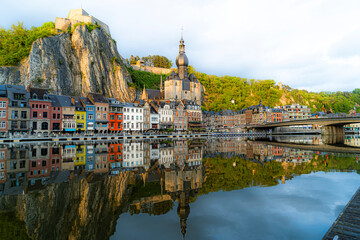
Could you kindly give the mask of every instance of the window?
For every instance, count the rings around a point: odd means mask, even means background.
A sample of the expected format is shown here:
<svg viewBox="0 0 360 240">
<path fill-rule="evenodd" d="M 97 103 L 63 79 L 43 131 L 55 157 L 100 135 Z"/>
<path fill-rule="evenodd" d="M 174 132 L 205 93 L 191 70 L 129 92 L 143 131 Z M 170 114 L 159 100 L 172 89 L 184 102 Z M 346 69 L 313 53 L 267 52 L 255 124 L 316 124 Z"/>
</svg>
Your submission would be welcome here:
<svg viewBox="0 0 360 240">
<path fill-rule="evenodd" d="M 18 119 L 18 111 L 12 111 L 12 118 L 14 119 Z"/>
<path fill-rule="evenodd" d="M 22 119 L 26 119 L 27 117 L 27 112 L 25 111 L 21 111 L 21 117 Z"/>
<path fill-rule="evenodd" d="M 4 111 L 0 111 L 0 117 L 2 118 L 6 118 L 6 111 L 2 110 Z"/>
<path fill-rule="evenodd" d="M 89 120 L 93 120 L 93 114 L 88 114 L 88 118 Z"/>
<path fill-rule="evenodd" d="M 48 123 L 47 122 L 43 122 L 41 125 L 41 130 L 48 130 Z"/>
<path fill-rule="evenodd" d="M 6 108 L 7 102 L 3 101 L 1 101 L 0 104 L 0 108 Z"/>
<path fill-rule="evenodd" d="M 48 113 L 46 112 L 43 113 L 43 118 L 48 118 Z"/>
<path fill-rule="evenodd" d="M 84 120 L 84 114 L 82 114 L 81 117 L 82 120 Z"/>
<path fill-rule="evenodd" d="M 54 113 L 52 118 L 55 119 L 56 119 L 56 114 Z"/>
<path fill-rule="evenodd" d="M 60 114 L 57 114 L 57 119 L 60 119 Z"/>
<path fill-rule="evenodd" d="M 115 120 L 115 115 L 110 115 L 110 120 Z"/>
<path fill-rule="evenodd" d="M 97 113 L 96 118 L 96 119 L 100 119 L 101 118 L 101 114 L 99 113 Z"/>
<path fill-rule="evenodd" d="M 80 119 L 80 117 L 78 113 L 77 115 L 77 119 Z"/>
<path fill-rule="evenodd" d="M 48 149 L 46 148 L 42 148 L 41 151 L 41 156 L 46 156 L 48 152 Z M 45 164 L 46 166 L 46 163 Z"/>
<path fill-rule="evenodd" d="M 105 119 L 107 119 L 107 114 L 105 112 L 103 115 L 103 119 L 107 120 Z"/>
<path fill-rule="evenodd" d="M 122 120 L 122 115 L 117 115 L 117 120 Z"/>
</svg>

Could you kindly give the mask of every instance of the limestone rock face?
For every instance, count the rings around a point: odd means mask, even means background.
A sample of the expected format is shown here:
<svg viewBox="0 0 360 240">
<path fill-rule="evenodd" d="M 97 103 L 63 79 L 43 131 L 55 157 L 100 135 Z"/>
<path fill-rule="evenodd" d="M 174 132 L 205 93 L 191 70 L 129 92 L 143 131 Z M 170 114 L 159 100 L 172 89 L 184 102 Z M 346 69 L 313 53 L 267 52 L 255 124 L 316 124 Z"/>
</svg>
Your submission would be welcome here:
<svg viewBox="0 0 360 240">
<path fill-rule="evenodd" d="M 62 33 L 55 36 L 38 39 L 33 44 L 29 56 L 25 59 L 16 67 L 0 67 L 0 84 L 30 85 L 34 87 L 50 88 L 52 93 L 56 94 L 85 96 L 90 92 L 101 93 L 108 97 L 114 97 L 118 98 L 122 101 L 129 101 L 133 100 L 128 90 L 128 83 L 132 81 L 130 75 L 125 67 L 124 60 L 118 52 L 115 44 L 109 35 L 99 28 L 89 31 L 86 26 L 79 25 L 74 31 L 72 35 L 68 33 Z"/>
</svg>

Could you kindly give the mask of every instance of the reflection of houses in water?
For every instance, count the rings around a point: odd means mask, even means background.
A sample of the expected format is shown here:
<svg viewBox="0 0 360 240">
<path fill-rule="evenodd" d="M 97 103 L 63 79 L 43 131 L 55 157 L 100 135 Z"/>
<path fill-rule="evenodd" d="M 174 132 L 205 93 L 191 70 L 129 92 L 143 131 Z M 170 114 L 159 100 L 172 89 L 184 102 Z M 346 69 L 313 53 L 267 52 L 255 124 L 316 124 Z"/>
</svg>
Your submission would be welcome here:
<svg viewBox="0 0 360 240">
<path fill-rule="evenodd" d="M 27 174 L 29 170 L 29 148 L 24 145 L 18 145 L 14 146 L 10 146 L 7 150 L 7 154 L 6 152 L 7 157 L 6 170 L 6 181 L 3 187 L 4 194 L 15 194 L 22 193 L 24 189 L 27 185 Z"/>
<path fill-rule="evenodd" d="M 109 154 L 109 167 L 110 169 L 119 168 L 121 167 L 121 163 L 123 158 L 123 153 L 122 155 L 123 149 L 123 144 L 121 143 L 113 143 L 109 144 L 109 150 L 108 148 Z"/>
<path fill-rule="evenodd" d="M 86 159 L 85 170 L 88 171 L 93 171 L 95 167 L 95 154 L 94 145 L 87 145 L 86 148 Z"/>
<path fill-rule="evenodd" d="M 348 135 L 345 137 L 344 144 L 350 146 L 359 147 L 360 145 L 360 139 L 359 137 L 360 135 Z"/>
<path fill-rule="evenodd" d="M 74 170 L 74 161 L 76 157 L 76 145 L 65 145 L 62 149 L 62 170 Z"/>
<path fill-rule="evenodd" d="M 163 165 L 166 168 L 170 168 L 170 166 L 174 161 L 174 147 L 170 144 L 161 144 L 160 148 L 160 152 L 159 165 Z"/>
<path fill-rule="evenodd" d="M 74 168 L 77 170 L 81 170 L 85 169 L 86 161 L 86 146 L 84 145 L 77 145 L 76 148 L 76 155 L 74 164 Z"/>
<path fill-rule="evenodd" d="M 7 148 L 2 146 L 1 148 L 0 146 L 0 184 L 4 184 L 6 181 L 6 173 L 7 155 Z M 2 185 L 0 185 L 0 194 L 3 190 L 1 187 Z"/>
<path fill-rule="evenodd" d="M 261 163 L 274 160 L 282 162 L 283 161 L 296 163 L 300 163 L 307 162 L 311 160 L 313 156 L 313 151 L 309 150 L 305 150 L 275 146 L 270 144 L 265 144 L 256 142 L 250 142 L 237 139 L 214 139 L 209 142 L 206 154 L 207 157 L 211 156 L 212 157 L 218 155 L 222 157 L 232 157 L 236 156 L 252 161 Z M 311 138 L 313 142 L 318 138 Z"/>
<path fill-rule="evenodd" d="M 108 166 L 108 158 L 109 154 L 108 149 L 108 144 L 106 143 L 102 143 L 100 144 L 96 144 L 95 147 L 95 156 L 94 173 L 107 173 L 109 169 Z"/>
<path fill-rule="evenodd" d="M 28 178 L 31 186 L 35 185 L 37 182 L 40 186 L 44 184 L 43 183 L 50 175 L 51 170 L 50 165 L 50 156 L 49 147 L 45 145 L 34 145 L 30 147 L 29 166 L 29 173 Z"/>
<path fill-rule="evenodd" d="M 143 151 L 143 143 L 141 142 L 127 142 L 123 144 L 123 168 L 145 167 L 146 170 L 148 166 L 144 164 Z"/>
</svg>

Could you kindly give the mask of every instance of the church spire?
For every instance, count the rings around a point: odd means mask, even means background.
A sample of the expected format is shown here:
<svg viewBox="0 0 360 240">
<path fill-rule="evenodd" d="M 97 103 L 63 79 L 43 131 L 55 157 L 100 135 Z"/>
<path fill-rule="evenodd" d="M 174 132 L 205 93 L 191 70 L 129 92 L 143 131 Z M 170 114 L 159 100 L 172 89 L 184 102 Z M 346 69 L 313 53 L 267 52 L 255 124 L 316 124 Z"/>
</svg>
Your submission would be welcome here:
<svg viewBox="0 0 360 240">
<path fill-rule="evenodd" d="M 141 99 L 145 101 L 149 100 L 148 99 L 147 93 L 145 88 L 145 84 L 143 90 L 143 91 Z"/>
</svg>

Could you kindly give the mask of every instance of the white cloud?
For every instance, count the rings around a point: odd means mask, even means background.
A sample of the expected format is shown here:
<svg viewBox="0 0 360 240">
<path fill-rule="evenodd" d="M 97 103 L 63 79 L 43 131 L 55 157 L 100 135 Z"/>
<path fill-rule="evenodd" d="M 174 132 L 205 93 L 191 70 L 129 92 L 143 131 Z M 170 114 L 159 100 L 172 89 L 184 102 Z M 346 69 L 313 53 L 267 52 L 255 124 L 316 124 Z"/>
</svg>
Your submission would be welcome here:
<svg viewBox="0 0 360 240">
<path fill-rule="evenodd" d="M 197 70 L 211 74 L 224 75 L 236 75 L 241 77 L 261 79 L 272 79 L 294 87 L 317 91 L 325 90 L 332 91 L 354 89 L 360 78 L 360 33 L 359 1 L 315 0 L 251 0 L 241 1 L 237 0 L 211 1 L 172 0 L 104 1 L 55 1 L 35 0 L 33 1 L 6 1 L 0 10 L 0 22 L 5 28 L 18 21 L 24 21 L 26 26 L 38 25 L 46 21 L 54 21 L 55 17 L 66 17 L 69 10 L 82 6 L 86 10 L 109 25 L 113 37 L 117 40 L 120 53 L 125 57 L 133 54 L 142 56 L 150 54 L 161 54 L 175 60 L 177 53 L 181 25 L 185 27 L 184 37 L 190 62 Z"/>
</svg>

